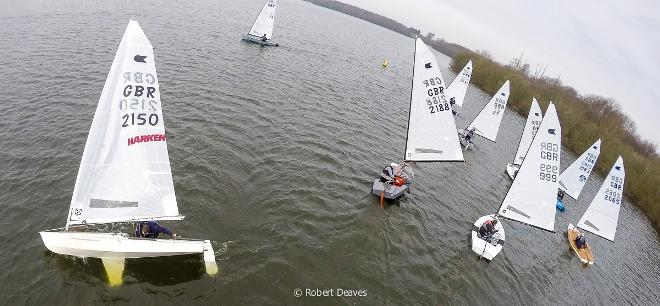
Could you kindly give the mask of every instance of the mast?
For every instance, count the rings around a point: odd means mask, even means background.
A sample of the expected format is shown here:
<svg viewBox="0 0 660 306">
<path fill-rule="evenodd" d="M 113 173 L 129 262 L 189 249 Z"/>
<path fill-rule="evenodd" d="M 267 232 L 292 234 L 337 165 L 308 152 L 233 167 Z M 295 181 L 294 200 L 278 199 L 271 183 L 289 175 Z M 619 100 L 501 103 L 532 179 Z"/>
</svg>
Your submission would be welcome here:
<svg viewBox="0 0 660 306">
<path fill-rule="evenodd" d="M 416 42 L 417 36 L 415 36 L 414 41 L 415 44 L 413 56 L 413 65 L 411 81 L 411 86 L 409 104 L 409 114 L 407 128 L 406 132 L 405 145 L 403 161 L 406 161 L 406 155 L 408 142 L 408 138 L 410 126 L 411 111 L 412 109 L 414 85 L 415 65 L 417 44 Z"/>
</svg>

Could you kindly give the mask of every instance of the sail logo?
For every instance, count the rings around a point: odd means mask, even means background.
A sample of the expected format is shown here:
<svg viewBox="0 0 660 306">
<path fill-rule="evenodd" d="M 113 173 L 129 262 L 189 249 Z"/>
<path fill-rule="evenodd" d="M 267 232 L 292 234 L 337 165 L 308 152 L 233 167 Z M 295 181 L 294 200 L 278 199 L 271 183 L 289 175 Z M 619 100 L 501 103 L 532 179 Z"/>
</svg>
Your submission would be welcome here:
<svg viewBox="0 0 660 306">
<path fill-rule="evenodd" d="M 136 62 L 146 63 L 146 61 L 145 60 L 147 56 L 135 55 L 134 60 Z"/>
<path fill-rule="evenodd" d="M 429 69 L 432 68 L 431 62 L 425 64 L 425 68 Z"/>
<path fill-rule="evenodd" d="M 555 132 L 557 130 L 553 129 L 548 129 L 548 133 L 554 135 L 556 135 Z"/>
<path fill-rule="evenodd" d="M 615 169 L 620 171 L 620 169 L 621 171 L 620 166 L 615 166 Z"/>
<path fill-rule="evenodd" d="M 134 145 L 134 144 L 147 142 L 162 141 L 166 141 L 166 135 L 164 134 L 152 134 L 148 135 L 142 135 L 133 137 L 129 137 L 127 140 L 128 142 L 128 146 Z"/>
</svg>

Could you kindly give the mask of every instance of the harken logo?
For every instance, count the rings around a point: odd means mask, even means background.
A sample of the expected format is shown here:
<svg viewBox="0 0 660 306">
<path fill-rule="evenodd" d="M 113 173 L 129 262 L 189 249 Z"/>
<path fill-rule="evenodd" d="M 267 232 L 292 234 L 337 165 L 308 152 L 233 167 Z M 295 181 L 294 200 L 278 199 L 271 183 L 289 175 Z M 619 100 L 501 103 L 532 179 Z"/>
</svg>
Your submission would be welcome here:
<svg viewBox="0 0 660 306">
<path fill-rule="evenodd" d="M 557 135 L 555 133 L 556 129 L 548 129 L 548 133 L 553 135 Z"/>
<path fill-rule="evenodd" d="M 425 68 L 429 69 L 432 68 L 431 62 L 425 64 Z"/>
<path fill-rule="evenodd" d="M 148 135 L 143 135 L 132 137 L 127 138 L 128 143 L 128 147 L 129 146 L 140 143 L 149 142 L 162 141 L 166 141 L 166 135 L 164 134 L 152 134 Z"/>
<path fill-rule="evenodd" d="M 145 60 L 147 56 L 135 55 L 134 60 L 136 62 L 146 63 L 146 61 Z"/>
</svg>

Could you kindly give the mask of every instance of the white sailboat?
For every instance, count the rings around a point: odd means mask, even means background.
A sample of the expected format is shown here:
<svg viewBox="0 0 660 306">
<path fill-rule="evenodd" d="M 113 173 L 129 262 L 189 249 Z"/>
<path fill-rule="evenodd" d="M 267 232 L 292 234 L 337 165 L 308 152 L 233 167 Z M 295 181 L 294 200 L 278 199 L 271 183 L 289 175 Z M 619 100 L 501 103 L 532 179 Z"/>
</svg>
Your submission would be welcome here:
<svg viewBox="0 0 660 306">
<path fill-rule="evenodd" d="M 506 171 L 510 178 L 513 179 L 517 173 L 526 155 L 543 118 L 542 112 L 537 100 L 533 98 L 525 125 L 517 151 L 512 163 L 508 163 L 507 166 Z"/>
<path fill-rule="evenodd" d="M 463 155 L 456 132 L 456 128 L 450 105 L 443 96 L 445 84 L 434 56 L 428 47 L 423 43 L 421 39 L 417 38 L 415 48 L 413 74 L 407 135 L 404 161 L 422 161 L 426 162 L 439 161 L 463 161 Z M 412 180 L 404 183 L 390 181 L 390 177 L 382 177 L 374 180 L 372 192 L 382 198 L 395 199 L 401 196 L 408 188 Z"/>
<path fill-rule="evenodd" d="M 562 173 L 559 175 L 559 188 L 574 199 L 578 198 L 600 154 L 601 143 L 601 139 L 599 139 L 592 145 Z"/>
<path fill-rule="evenodd" d="M 623 158 L 619 156 L 607 176 L 597 194 L 578 223 L 577 226 L 587 231 L 595 234 L 611 241 L 614 241 L 618 221 L 618 217 L 623 197 L 623 191 L 625 176 L 625 172 Z"/>
<path fill-rule="evenodd" d="M 517 175 L 503 201 L 497 214 L 481 217 L 480 221 L 489 216 L 492 220 L 499 216 L 525 223 L 529 225 L 550 231 L 554 231 L 556 197 L 561 148 L 561 129 L 554 104 L 550 103 L 543 120 Z M 474 252 L 489 260 L 495 257 L 502 249 L 504 237 L 504 227 L 497 232 L 502 238 L 495 240 L 485 239 L 478 234 L 478 227 L 483 223 L 478 220 L 472 232 L 472 248 Z"/>
<path fill-rule="evenodd" d="M 46 247 L 53 252 L 65 255 L 101 258 L 107 271 L 111 284 L 120 284 L 125 258 L 156 257 L 198 253 L 203 254 L 208 274 L 218 273 L 210 240 L 178 239 L 174 240 L 135 238 L 124 233 L 108 232 L 86 232 L 87 225 L 148 220 L 183 220 L 178 210 L 167 149 L 159 89 L 152 46 L 137 21 L 130 20 L 117 51 L 100 98 L 84 150 L 75 185 L 65 228 L 42 231 L 40 235 Z"/>
<path fill-rule="evenodd" d="M 447 99 L 450 101 L 450 104 L 453 108 L 453 105 L 463 106 L 464 99 L 468 88 L 472 73 L 472 64 L 471 59 L 464 67 L 448 87 L 446 91 L 445 91 Z"/>
<path fill-rule="evenodd" d="M 466 150 L 473 141 L 473 134 L 475 134 L 492 141 L 495 143 L 499 128 L 507 103 L 510 91 L 509 82 L 508 79 L 469 125 L 466 129 L 459 129 L 458 132 L 461 135 L 460 140 Z"/>
<path fill-rule="evenodd" d="M 623 190 L 625 178 L 625 172 L 623 158 L 619 156 L 604 181 L 595 197 L 578 223 L 578 227 L 611 241 L 614 241 L 618 221 L 618 217 L 623 198 Z M 571 224 L 569 224 L 568 231 L 569 243 L 584 264 L 593 265 L 594 259 L 590 245 L 586 243 L 584 248 L 578 249 L 574 240 L 571 240 L 580 232 Z"/>
<path fill-rule="evenodd" d="M 272 38 L 277 0 L 266 0 L 265 4 L 254 22 L 249 32 L 241 38 L 244 41 L 256 43 L 261 45 L 274 46 L 278 46 L 277 43 L 272 42 Z"/>
</svg>

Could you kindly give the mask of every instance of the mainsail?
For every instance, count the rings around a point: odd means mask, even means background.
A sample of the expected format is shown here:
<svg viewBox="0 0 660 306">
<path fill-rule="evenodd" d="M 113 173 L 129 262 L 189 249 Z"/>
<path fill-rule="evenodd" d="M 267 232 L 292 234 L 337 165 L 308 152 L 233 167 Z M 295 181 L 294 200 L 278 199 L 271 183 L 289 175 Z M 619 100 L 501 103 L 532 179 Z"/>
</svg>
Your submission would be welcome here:
<svg viewBox="0 0 660 306">
<path fill-rule="evenodd" d="M 599 139 L 588 149 L 565 170 L 559 177 L 559 188 L 565 191 L 570 196 L 575 199 L 578 198 L 600 154 L 601 140 Z"/>
<path fill-rule="evenodd" d="M 534 97 L 533 99 L 523 132 L 515 157 L 512 163 L 516 165 L 521 165 L 537 132 L 543 118 L 543 114 L 537 101 Z"/>
<path fill-rule="evenodd" d="M 545 116 L 531 145 L 526 157 L 505 198 L 499 210 L 498 214 L 506 218 L 518 221 L 550 231 L 554 231 L 556 199 L 560 161 L 561 145 L 561 129 L 554 104 L 550 103 Z"/>
<path fill-rule="evenodd" d="M 445 84 L 435 58 L 428 47 L 417 37 L 416 42 L 408 128 L 404 160 L 419 161 L 464 161 L 463 156 L 450 106 L 444 94 Z"/>
<path fill-rule="evenodd" d="M 613 241 L 615 236 L 620 208 L 623 198 L 622 194 L 624 185 L 625 173 L 623 158 L 619 156 L 606 178 L 599 191 L 578 223 L 578 227 L 609 240 Z"/>
<path fill-rule="evenodd" d="M 470 130 L 475 127 L 475 133 L 483 137 L 492 141 L 495 141 L 508 99 L 510 90 L 509 87 L 509 81 L 507 80 L 498 91 L 469 125 L 466 130 Z"/>
<path fill-rule="evenodd" d="M 72 198 L 67 225 L 86 223 L 104 223 L 146 219 L 180 219 L 174 189 L 167 148 L 161 102 L 152 46 L 137 22 L 131 20 L 128 25 L 117 51 L 100 98 L 84 150 Z"/>
<path fill-rule="evenodd" d="M 471 60 L 470 60 L 447 88 L 446 93 L 447 98 L 451 103 L 452 99 L 454 103 L 462 108 L 463 103 L 469 84 L 472 72 L 472 64 Z"/>
<path fill-rule="evenodd" d="M 249 32 L 249 34 L 254 36 L 261 37 L 265 34 L 267 39 L 272 39 L 272 34 L 273 30 L 275 13 L 276 9 L 276 4 L 277 0 L 267 0 L 252 26 Z"/>
</svg>

